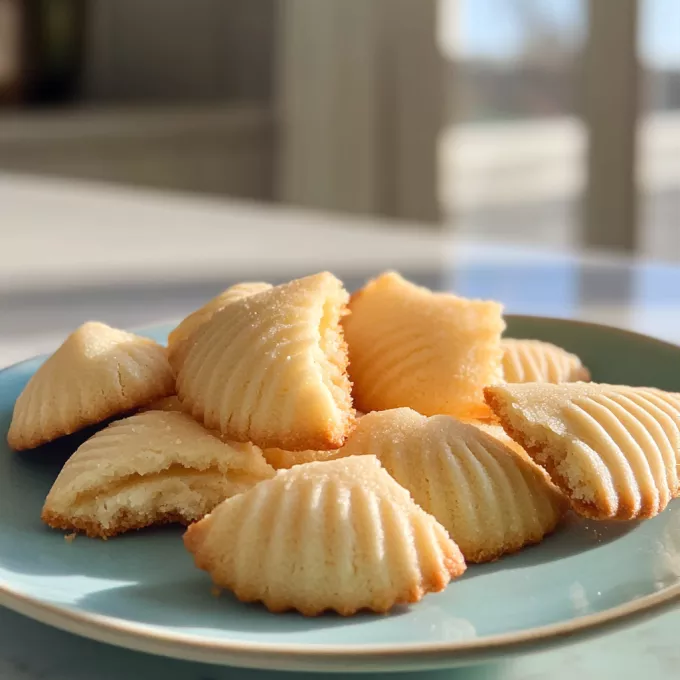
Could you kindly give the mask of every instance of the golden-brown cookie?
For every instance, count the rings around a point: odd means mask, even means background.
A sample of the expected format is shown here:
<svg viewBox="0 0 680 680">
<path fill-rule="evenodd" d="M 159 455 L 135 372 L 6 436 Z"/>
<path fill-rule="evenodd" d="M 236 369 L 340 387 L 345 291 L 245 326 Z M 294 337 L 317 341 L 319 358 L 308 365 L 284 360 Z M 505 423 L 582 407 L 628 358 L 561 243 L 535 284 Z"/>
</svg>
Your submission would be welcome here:
<svg viewBox="0 0 680 680">
<path fill-rule="evenodd" d="M 331 609 L 349 616 L 362 608 L 384 613 L 397 604 L 416 602 L 427 593 L 443 590 L 451 579 L 463 573 L 465 567 L 462 555 L 443 527 L 414 503 L 407 492 L 384 471 L 374 456 L 359 456 L 328 462 L 314 462 L 278 472 L 275 478 L 260 484 L 250 491 L 222 503 L 209 515 L 189 528 L 184 537 L 185 546 L 193 555 L 198 567 L 207 571 L 216 585 L 232 591 L 242 601 L 261 601 L 273 612 L 295 609 L 310 617 Z"/>
<path fill-rule="evenodd" d="M 297 465 L 313 462 L 332 460 L 340 455 L 340 449 L 325 450 L 321 451 L 316 450 L 290 451 L 278 448 L 263 449 L 262 453 L 269 464 L 276 470 L 283 469 L 289 469 Z M 357 420 L 366 415 L 356 410 L 356 418 Z M 504 434 L 503 430 L 498 426 L 500 430 Z"/>
<path fill-rule="evenodd" d="M 184 407 L 182 403 L 176 395 L 171 395 L 154 401 L 140 409 L 139 412 L 152 411 L 162 411 L 179 412 L 183 413 L 187 411 L 186 407 Z"/>
<path fill-rule="evenodd" d="M 289 469 L 295 466 L 312 462 L 319 462 L 331 460 L 337 456 L 339 449 L 323 451 L 314 450 L 296 451 L 289 451 L 278 448 L 269 448 L 261 450 L 266 460 L 275 470 L 285 469 Z"/>
<path fill-rule="evenodd" d="M 336 449 L 321 451 L 316 450 L 294 451 L 289 451 L 278 448 L 263 449 L 262 453 L 269 464 L 276 470 L 283 469 L 289 469 L 297 465 L 313 462 L 322 461 L 329 461 L 339 456 L 341 449 Z M 357 420 L 366 415 L 356 410 L 356 418 Z M 502 427 L 498 426 L 501 432 L 504 434 Z"/>
<path fill-rule="evenodd" d="M 336 456 L 338 450 L 320 451 L 313 450 L 297 451 L 289 451 L 278 448 L 269 448 L 262 450 L 263 457 L 275 470 L 282 469 L 288 469 L 296 465 L 317 461 L 329 460 Z M 155 401 L 139 412 L 153 410 L 186 412 L 186 408 L 176 395 Z M 218 431 L 211 430 L 210 433 L 229 444 L 239 445 L 222 436 Z M 499 426 L 500 431 L 504 434 L 503 429 Z"/>
<path fill-rule="evenodd" d="M 170 362 L 175 368 L 180 365 L 189 345 L 189 339 L 197 330 L 207 322 L 219 311 L 235 301 L 261 292 L 272 288 L 270 284 L 262 282 L 246 282 L 232 286 L 213 298 L 200 308 L 186 317 L 168 336 L 168 353 Z"/>
<path fill-rule="evenodd" d="M 499 441 L 472 425 L 461 422 L 449 416 L 424 417 L 408 407 L 366 414 L 341 451 L 350 456 L 361 454 L 375 455 L 395 480 L 410 492 L 413 499 L 443 525 L 457 544 L 468 562 L 485 562 L 518 550 L 528 544 L 539 542 L 554 529 L 567 508 L 566 500 L 547 482 L 543 472 L 536 466 Z"/>
<path fill-rule="evenodd" d="M 48 495 L 42 513 L 42 519 L 53 528 L 83 532 L 90 536 L 109 537 L 131 530 L 161 523 L 174 522 L 186 523 L 200 519 L 224 499 L 251 488 L 255 484 L 274 475 L 274 470 L 265 462 L 258 448 L 247 444 L 229 446 L 211 435 L 188 415 L 176 412 L 149 411 L 114 422 L 85 442 L 66 463 Z"/>
<path fill-rule="evenodd" d="M 11 448 L 19 450 L 32 448 L 174 393 L 174 378 L 164 348 L 152 340 L 96 322 L 88 322 L 72 333 L 55 353 L 45 361 L 31 378 L 16 402 L 7 440 Z"/>
<path fill-rule="evenodd" d="M 504 351 L 503 360 L 503 372 L 505 381 L 509 383 L 541 382 L 556 383 L 582 381 L 590 380 L 590 373 L 583 365 L 579 357 L 551 343 L 535 340 L 503 339 L 501 344 Z"/>
<path fill-rule="evenodd" d="M 505 431 L 499 421 L 490 422 L 470 421 L 470 423 L 492 437 L 511 449 L 522 458 L 533 466 L 543 477 L 546 483 L 559 494 L 563 495 L 559 489 L 553 482 L 545 469 L 538 465 L 529 455 L 518 442 L 514 441 Z"/>
<path fill-rule="evenodd" d="M 351 385 L 347 376 L 347 351 L 339 321 L 345 310 L 347 295 L 340 281 L 327 272 L 294 281 L 234 302 L 216 314 L 193 336 L 192 345 L 178 371 L 177 382 L 178 396 L 197 420 L 231 440 L 253 442 L 263 448 L 280 448 L 293 451 L 334 449 L 341 446 L 353 425 L 355 416 L 351 400 Z"/>
<path fill-rule="evenodd" d="M 526 460 L 533 462 L 531 458 L 521 446 L 508 435 L 500 424 L 495 422 L 490 422 L 470 421 L 469 424 L 473 425 L 482 431 L 501 442 L 504 445 L 512 449 Z"/>
<path fill-rule="evenodd" d="M 487 401 L 498 417 L 507 433 L 523 447 L 548 472 L 555 483 L 568 497 L 575 512 L 596 519 L 630 519 L 651 517 L 663 510 L 678 490 L 677 456 L 680 449 L 678 422 L 680 403 L 673 396 L 654 389 L 577 382 L 560 384 L 532 383 L 488 387 L 485 391 Z"/>
<path fill-rule="evenodd" d="M 502 307 L 499 303 L 464 299 L 450 294 L 435 293 L 410 283 L 395 273 L 386 273 L 369 283 L 350 299 L 350 314 L 343 322 L 350 355 L 350 377 L 354 384 L 353 392 L 356 408 L 364 412 L 408 406 L 425 415 L 448 414 L 468 418 L 477 418 L 489 415 L 482 394 L 483 386 L 502 380 L 500 338 L 505 326 L 502 317 Z"/>
</svg>

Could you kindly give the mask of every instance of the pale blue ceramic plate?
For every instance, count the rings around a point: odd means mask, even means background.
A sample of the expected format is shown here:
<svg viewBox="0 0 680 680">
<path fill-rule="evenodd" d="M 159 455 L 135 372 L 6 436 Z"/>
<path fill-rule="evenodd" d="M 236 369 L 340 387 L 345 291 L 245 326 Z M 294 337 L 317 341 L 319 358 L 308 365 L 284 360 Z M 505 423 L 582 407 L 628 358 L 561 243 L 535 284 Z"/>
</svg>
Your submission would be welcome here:
<svg viewBox="0 0 680 680">
<path fill-rule="evenodd" d="M 104 542 L 79 537 L 71 544 L 39 522 L 41 504 L 63 461 L 79 442 L 74 439 L 22 454 L 10 452 L 3 443 L 0 452 L 0 603 L 32 617 L 78 634 L 140 650 L 201 661 L 275 669 L 344 670 L 399 670 L 452 666 L 566 642 L 631 623 L 675 604 L 680 599 L 680 500 L 673 503 L 661 516 L 643 523 L 594 523 L 573 519 L 541 544 L 492 564 L 470 567 L 464 578 L 451 584 L 444 593 L 427 596 L 420 604 L 382 616 L 367 614 L 345 619 L 331 614 L 310 620 L 296 614 L 272 615 L 259 606 L 240 604 L 230 596 L 212 597 L 208 577 L 194 568 L 182 545 L 179 527 L 145 531 Z M 547 319 L 510 317 L 509 335 L 552 340 L 581 355 L 598 381 L 651 385 L 680 391 L 680 348 L 634 334 L 595 325 Z M 33 359 L 0 372 L 0 431 L 6 433 L 15 399 L 42 359 Z M 163 341 L 167 328 L 158 328 L 149 335 Z"/>
</svg>

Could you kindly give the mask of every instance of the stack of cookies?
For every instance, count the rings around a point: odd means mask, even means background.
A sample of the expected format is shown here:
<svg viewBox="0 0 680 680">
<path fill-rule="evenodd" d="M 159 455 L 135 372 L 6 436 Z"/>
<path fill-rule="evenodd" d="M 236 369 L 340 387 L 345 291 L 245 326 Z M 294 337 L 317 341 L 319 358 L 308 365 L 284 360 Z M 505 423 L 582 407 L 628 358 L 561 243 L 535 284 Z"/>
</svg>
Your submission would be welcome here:
<svg viewBox="0 0 680 680">
<path fill-rule="evenodd" d="M 502 305 L 435 292 L 411 284 L 396 273 L 382 274 L 350 298 L 339 280 L 327 271 L 274 287 L 262 282 L 234 285 L 185 319 L 170 335 L 167 348 L 145 338 L 92 322 L 77 329 L 32 377 L 16 403 L 7 442 L 16 450 L 32 448 L 92 425 L 115 419 L 76 449 L 57 477 L 43 507 L 42 520 L 52 528 L 104 538 L 164 522 L 189 524 L 183 542 L 201 569 L 243 601 L 261 601 L 273 612 L 295 609 L 310 616 L 330 609 L 347 616 L 365 608 L 380 613 L 443 589 L 470 564 L 494 560 L 539 541 L 555 529 L 568 510 L 591 519 L 641 520 L 661 512 L 678 493 L 678 457 L 680 453 L 680 396 L 655 389 L 594 384 L 579 358 L 548 342 L 503 339 Z"/>
</svg>

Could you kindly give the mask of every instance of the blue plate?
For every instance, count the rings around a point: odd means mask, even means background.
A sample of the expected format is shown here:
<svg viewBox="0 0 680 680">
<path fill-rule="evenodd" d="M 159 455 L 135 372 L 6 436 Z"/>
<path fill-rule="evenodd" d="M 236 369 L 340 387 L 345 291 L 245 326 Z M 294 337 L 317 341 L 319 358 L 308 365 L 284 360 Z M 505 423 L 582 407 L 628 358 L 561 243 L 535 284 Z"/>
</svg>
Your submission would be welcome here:
<svg viewBox="0 0 680 680">
<path fill-rule="evenodd" d="M 293 613 L 274 616 L 259 606 L 239 603 L 227 594 L 212 596 L 208 577 L 194 567 L 180 540 L 181 530 L 173 527 L 139 532 L 104 542 L 80 537 L 71 543 L 39 522 L 42 503 L 63 462 L 84 437 L 83 433 L 31 452 L 13 453 L 2 442 L 0 454 L 0 603 L 43 622 L 85 636 L 139 650 L 200 661 L 271 669 L 308 670 L 401 670 L 454 666 L 570 641 L 642 619 L 678 602 L 680 595 L 680 501 L 675 501 L 660 517 L 641 523 L 586 522 L 573 518 L 542 543 L 492 564 L 470 567 L 466 575 L 440 594 L 428 596 L 420 603 L 383 616 L 365 614 L 346 619 L 331 614 L 309 619 Z M 552 319 L 510 317 L 508 335 L 551 340 L 582 356 L 597 381 L 650 385 L 680 391 L 680 348 L 645 337 L 606 327 Z M 36 358 L 0 372 L 0 430 L 6 435 L 15 399 L 43 359 Z M 158 328 L 148 334 L 163 342 L 168 328 Z"/>
</svg>

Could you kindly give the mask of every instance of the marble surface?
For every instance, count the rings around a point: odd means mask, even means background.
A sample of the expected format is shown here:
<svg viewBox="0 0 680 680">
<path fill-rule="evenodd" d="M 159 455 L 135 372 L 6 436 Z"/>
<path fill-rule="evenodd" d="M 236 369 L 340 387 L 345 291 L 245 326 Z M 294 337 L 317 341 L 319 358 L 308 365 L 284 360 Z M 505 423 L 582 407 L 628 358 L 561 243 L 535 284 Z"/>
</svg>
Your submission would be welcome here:
<svg viewBox="0 0 680 680">
<path fill-rule="evenodd" d="M 680 267 L 567 251 L 544 251 L 491 242 L 472 242 L 409 224 L 389 227 L 366 221 L 331 219 L 323 216 L 148 193 L 0 176 L 0 367 L 54 348 L 73 327 L 92 317 L 117 325 L 136 328 L 178 318 L 234 281 L 260 278 L 275 282 L 323 268 L 330 268 L 352 288 L 358 287 L 366 277 L 386 268 L 395 268 L 419 283 L 469 296 L 497 298 L 505 304 L 508 312 L 579 318 L 638 330 L 667 340 L 680 342 Z M 170 680 L 203 680 L 225 678 L 260 680 L 284 675 L 189 664 L 125 651 L 62 633 L 5 610 L 0 610 L 0 677 L 15 680 L 117 679 L 158 675 Z M 514 658 L 503 663 L 418 675 L 465 680 L 513 680 L 549 677 L 559 680 L 576 677 L 659 680 L 674 676 L 680 666 L 680 647 L 677 643 L 680 612 L 673 612 L 625 631 L 543 653 Z"/>
</svg>

